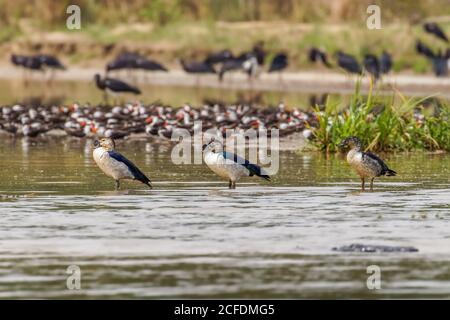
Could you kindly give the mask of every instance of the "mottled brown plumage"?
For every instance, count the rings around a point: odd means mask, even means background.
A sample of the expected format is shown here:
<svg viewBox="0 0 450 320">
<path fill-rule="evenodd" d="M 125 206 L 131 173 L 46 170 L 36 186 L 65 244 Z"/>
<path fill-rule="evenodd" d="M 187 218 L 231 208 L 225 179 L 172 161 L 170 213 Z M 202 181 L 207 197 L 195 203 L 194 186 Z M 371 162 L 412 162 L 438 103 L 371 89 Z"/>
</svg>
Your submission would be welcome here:
<svg viewBox="0 0 450 320">
<path fill-rule="evenodd" d="M 396 172 L 390 169 L 389 168 L 384 161 L 374 154 L 369 152 L 365 152 L 361 151 L 362 145 L 360 139 L 354 136 L 350 136 L 343 140 L 339 146 L 344 147 L 348 146 L 351 148 L 347 155 L 347 161 L 353 169 L 357 172 L 361 179 L 361 188 L 364 192 L 365 188 L 365 178 L 371 179 L 370 186 L 370 190 L 373 190 L 373 182 L 375 177 L 386 176 L 395 176 Z"/>
</svg>

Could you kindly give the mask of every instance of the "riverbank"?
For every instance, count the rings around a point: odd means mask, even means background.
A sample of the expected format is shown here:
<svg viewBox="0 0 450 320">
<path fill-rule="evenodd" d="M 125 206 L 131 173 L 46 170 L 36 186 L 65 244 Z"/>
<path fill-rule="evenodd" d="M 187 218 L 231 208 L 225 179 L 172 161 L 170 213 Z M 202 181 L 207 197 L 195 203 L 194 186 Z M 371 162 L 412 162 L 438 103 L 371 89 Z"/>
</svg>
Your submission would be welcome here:
<svg viewBox="0 0 450 320">
<path fill-rule="evenodd" d="M 257 21 L 239 22 L 207 21 L 175 22 L 162 26 L 146 22 L 117 23 L 113 25 L 97 23 L 85 23 L 80 30 L 67 30 L 64 23 L 55 29 L 45 30 L 27 21 L 23 21 L 14 29 L 15 33 L 2 39 L 0 34 L 0 61 L 8 64 L 11 53 L 22 54 L 31 54 L 41 52 L 55 54 L 67 65 L 81 68 L 102 66 L 123 51 L 131 51 L 156 60 L 171 68 L 179 67 L 176 59 L 182 57 L 188 60 L 203 60 L 207 54 L 227 48 L 235 54 L 250 50 L 255 43 L 263 42 L 267 55 L 266 68 L 275 54 L 285 52 L 289 58 L 288 72 L 307 71 L 322 71 L 327 69 L 323 66 L 311 63 L 308 59 L 308 50 L 312 47 L 318 47 L 327 52 L 334 71 L 338 70 L 333 54 L 339 49 L 354 55 L 361 62 L 363 56 L 368 53 L 379 55 L 385 50 L 392 54 L 394 72 L 404 72 L 416 74 L 432 74 L 432 65 L 427 59 L 418 55 L 415 49 L 416 40 L 420 39 L 434 50 L 446 50 L 444 43 L 437 42 L 423 30 L 421 22 L 412 23 L 402 22 L 384 23 L 381 30 L 367 30 L 364 20 L 359 23 L 350 21 L 337 23 L 328 22 L 324 24 L 277 21 Z M 450 28 L 449 21 L 443 20 L 440 26 L 447 32 Z"/>
<path fill-rule="evenodd" d="M 299 92 L 330 93 L 353 93 L 358 77 L 331 71 L 317 71 L 285 72 L 280 75 L 263 73 L 250 82 L 244 73 L 233 73 L 227 74 L 221 83 L 216 75 L 204 75 L 198 76 L 188 74 L 181 70 L 173 70 L 169 72 L 133 72 L 130 80 L 126 72 L 111 73 L 111 76 L 132 81 L 137 84 L 145 84 L 163 86 L 198 87 L 266 91 Z M 398 91 L 405 95 L 414 96 L 422 96 L 435 95 L 441 97 L 450 98 L 450 78 L 439 78 L 429 75 L 397 74 L 388 74 L 375 87 L 381 93 L 392 94 L 393 91 Z M 95 73 L 104 73 L 104 68 L 92 68 L 70 67 L 67 71 L 56 73 L 54 81 L 80 81 L 85 82 L 92 81 Z M 23 78 L 23 70 L 11 66 L 3 65 L 0 69 L 0 79 L 9 80 L 18 80 Z M 368 77 L 362 77 L 361 82 L 361 92 L 369 91 L 370 83 Z M 30 78 L 35 81 L 45 81 L 49 79 L 42 74 L 37 73 Z"/>
</svg>

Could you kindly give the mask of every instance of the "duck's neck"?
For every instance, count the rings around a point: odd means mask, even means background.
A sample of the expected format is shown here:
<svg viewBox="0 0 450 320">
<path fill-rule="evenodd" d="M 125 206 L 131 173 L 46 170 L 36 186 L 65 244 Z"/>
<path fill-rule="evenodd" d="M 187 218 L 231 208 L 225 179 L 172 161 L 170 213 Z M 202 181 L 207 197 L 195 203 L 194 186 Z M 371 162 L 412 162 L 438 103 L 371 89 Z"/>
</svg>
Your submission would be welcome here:
<svg viewBox="0 0 450 320">
<path fill-rule="evenodd" d="M 347 157 L 347 161 L 350 163 L 352 163 L 361 152 L 361 148 L 359 147 L 354 147 L 348 152 Z"/>
</svg>

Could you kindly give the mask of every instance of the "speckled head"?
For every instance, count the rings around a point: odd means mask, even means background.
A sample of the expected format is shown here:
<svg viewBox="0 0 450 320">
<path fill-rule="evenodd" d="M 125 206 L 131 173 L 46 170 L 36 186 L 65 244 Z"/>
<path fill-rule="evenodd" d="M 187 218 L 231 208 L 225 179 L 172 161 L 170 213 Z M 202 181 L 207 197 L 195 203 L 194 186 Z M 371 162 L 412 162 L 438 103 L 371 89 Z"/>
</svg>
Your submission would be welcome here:
<svg viewBox="0 0 450 320">
<path fill-rule="evenodd" d="M 355 136 L 352 136 L 345 138 L 337 147 L 344 148 L 348 146 L 352 149 L 356 148 L 356 149 L 360 150 L 362 145 L 359 138 Z"/>
<path fill-rule="evenodd" d="M 109 138 L 102 138 L 102 139 L 94 141 L 94 148 L 97 148 L 102 147 L 107 150 L 110 151 L 111 151 L 115 149 L 115 143 L 113 139 Z"/>
<path fill-rule="evenodd" d="M 207 151 L 217 152 L 215 153 L 223 151 L 223 146 L 221 142 L 216 140 L 214 139 L 215 138 L 211 139 L 209 143 L 203 145 L 202 150 L 203 148 L 203 152 L 209 152 Z"/>
</svg>

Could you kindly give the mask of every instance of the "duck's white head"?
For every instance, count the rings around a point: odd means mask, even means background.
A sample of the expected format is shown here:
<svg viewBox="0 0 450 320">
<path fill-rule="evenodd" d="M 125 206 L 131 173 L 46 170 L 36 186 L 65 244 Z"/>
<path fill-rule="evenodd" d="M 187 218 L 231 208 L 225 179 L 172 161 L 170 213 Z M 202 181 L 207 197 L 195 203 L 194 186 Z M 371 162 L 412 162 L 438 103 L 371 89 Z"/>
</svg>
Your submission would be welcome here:
<svg viewBox="0 0 450 320">
<path fill-rule="evenodd" d="M 223 150 L 223 146 L 221 142 L 212 138 L 209 143 L 205 144 L 204 144 L 202 148 L 204 153 L 209 152 L 216 152 L 214 153 L 222 152 Z"/>
<path fill-rule="evenodd" d="M 94 141 L 94 147 L 95 149 L 101 147 L 109 151 L 111 151 L 115 149 L 115 143 L 113 139 L 111 138 L 102 138 L 102 139 Z"/>
</svg>

